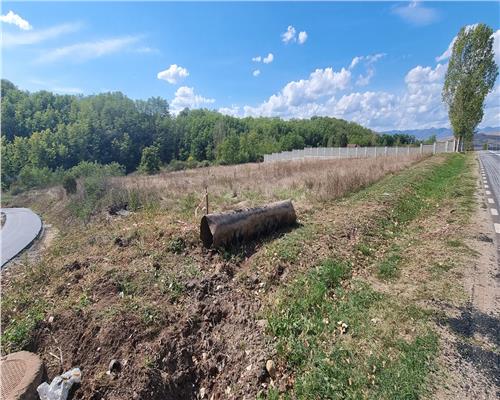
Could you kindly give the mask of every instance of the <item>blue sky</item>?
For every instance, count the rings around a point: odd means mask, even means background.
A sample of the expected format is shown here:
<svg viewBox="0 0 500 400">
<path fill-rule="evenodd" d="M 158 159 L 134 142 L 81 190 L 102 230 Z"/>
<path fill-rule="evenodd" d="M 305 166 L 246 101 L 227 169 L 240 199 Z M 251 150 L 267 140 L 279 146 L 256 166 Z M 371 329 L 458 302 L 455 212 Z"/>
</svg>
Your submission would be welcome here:
<svg viewBox="0 0 500 400">
<path fill-rule="evenodd" d="M 297 118 L 328 115 L 355 121 L 378 130 L 423 128 L 448 126 L 446 111 L 441 102 L 440 92 L 447 64 L 446 51 L 461 26 L 484 22 L 494 29 L 498 61 L 500 37 L 500 2 L 438 2 L 225 3 L 52 2 L 4 2 L 2 10 L 2 75 L 23 89 L 90 94 L 105 91 L 121 91 L 134 99 L 158 96 L 167 98 L 174 113 L 185 107 L 205 107 L 240 116 L 257 115 Z M 482 126 L 500 125 L 500 91 L 498 83 L 489 98 Z"/>
</svg>

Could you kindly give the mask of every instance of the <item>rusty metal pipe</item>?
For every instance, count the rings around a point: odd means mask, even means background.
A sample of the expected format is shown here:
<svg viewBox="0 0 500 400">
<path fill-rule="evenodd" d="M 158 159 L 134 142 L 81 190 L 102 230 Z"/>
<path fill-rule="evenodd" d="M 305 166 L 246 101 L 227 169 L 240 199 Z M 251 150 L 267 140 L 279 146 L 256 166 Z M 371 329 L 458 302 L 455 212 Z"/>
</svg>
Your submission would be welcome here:
<svg viewBox="0 0 500 400">
<path fill-rule="evenodd" d="M 215 214 L 208 214 L 202 217 L 200 225 L 200 237 L 205 247 L 221 247 L 236 242 L 243 242 L 274 231 L 283 227 L 290 226 L 296 222 L 296 215 L 292 202 L 288 200 L 273 203 L 260 207 Z"/>
</svg>

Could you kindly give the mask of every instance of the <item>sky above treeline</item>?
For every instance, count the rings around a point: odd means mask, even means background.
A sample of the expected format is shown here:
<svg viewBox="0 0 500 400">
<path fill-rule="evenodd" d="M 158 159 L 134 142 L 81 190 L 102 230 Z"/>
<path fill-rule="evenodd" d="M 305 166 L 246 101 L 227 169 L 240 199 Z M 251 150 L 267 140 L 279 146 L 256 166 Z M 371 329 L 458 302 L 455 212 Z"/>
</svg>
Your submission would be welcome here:
<svg viewBox="0 0 500 400">
<path fill-rule="evenodd" d="M 58 93 L 81 94 L 120 91 L 135 99 L 160 96 L 168 100 L 172 112 L 177 113 L 186 107 L 214 109 L 226 114 L 238 116 L 275 116 L 285 118 L 306 118 L 317 115 L 335 117 L 353 121 L 377 130 L 414 129 L 449 126 L 446 109 L 441 100 L 441 90 L 454 37 L 462 26 L 485 23 L 494 29 L 496 60 L 500 65 L 500 2 L 416 2 L 389 2 L 253 3 L 85 2 L 4 2 L 1 13 L 3 76 L 25 91 L 50 90 Z M 485 114 L 481 127 L 500 125 L 500 84 L 498 80 L 494 90 L 487 98 Z"/>
</svg>

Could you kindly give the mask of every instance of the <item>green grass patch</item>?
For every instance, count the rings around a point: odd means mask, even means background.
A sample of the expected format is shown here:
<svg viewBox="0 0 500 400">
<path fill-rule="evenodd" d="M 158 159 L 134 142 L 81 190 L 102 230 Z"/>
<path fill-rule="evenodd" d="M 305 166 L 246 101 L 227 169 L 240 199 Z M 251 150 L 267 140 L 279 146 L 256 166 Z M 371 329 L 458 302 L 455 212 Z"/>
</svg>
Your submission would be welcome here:
<svg viewBox="0 0 500 400">
<path fill-rule="evenodd" d="M 2 348 L 4 352 L 8 353 L 28 348 L 31 342 L 33 332 L 36 328 L 39 322 L 43 320 L 45 315 L 45 311 L 47 304 L 41 300 L 35 300 L 29 307 L 10 320 L 7 326 L 3 331 L 1 337 Z"/>
<path fill-rule="evenodd" d="M 300 275 L 280 292 L 267 317 L 270 334 L 275 337 L 278 354 L 295 374 L 295 388 L 284 397 L 303 399 L 361 399 L 418 399 L 427 392 L 427 375 L 435 367 L 434 359 L 438 349 L 437 335 L 428 327 L 433 314 L 413 304 L 406 304 L 398 298 L 375 291 L 368 283 L 351 279 L 351 265 L 341 259 L 324 261 L 306 273 Z M 454 154 L 444 156 L 442 162 L 432 160 L 388 178 L 345 199 L 346 206 L 366 202 L 382 202 L 385 206 L 353 250 L 367 258 L 366 263 L 374 263 L 377 252 L 382 251 L 386 254 L 376 265 L 376 273 L 379 278 L 389 281 L 398 277 L 402 262 L 402 251 L 399 239 L 412 229 L 409 224 L 434 213 L 436 209 L 448 206 L 450 199 L 462 199 L 454 203 L 453 218 L 461 218 L 469 214 L 473 208 L 471 200 L 474 186 L 470 171 L 470 157 Z M 311 241 L 312 237 L 305 234 L 307 227 L 302 227 L 268 248 L 274 257 L 293 262 L 300 259 L 300 252 L 307 240 Z"/>
<path fill-rule="evenodd" d="M 378 265 L 377 274 L 379 278 L 388 280 L 393 279 L 397 277 L 399 272 L 399 264 L 401 260 L 401 256 L 399 250 L 396 246 L 394 246 L 389 253 Z"/>
</svg>

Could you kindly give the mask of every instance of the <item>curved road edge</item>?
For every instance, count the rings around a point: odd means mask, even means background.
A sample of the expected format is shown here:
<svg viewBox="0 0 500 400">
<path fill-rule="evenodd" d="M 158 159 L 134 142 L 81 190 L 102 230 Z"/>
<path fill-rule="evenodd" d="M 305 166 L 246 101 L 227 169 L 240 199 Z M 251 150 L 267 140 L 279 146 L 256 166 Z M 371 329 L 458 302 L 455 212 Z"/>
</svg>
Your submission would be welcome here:
<svg viewBox="0 0 500 400">
<path fill-rule="evenodd" d="M 43 225 L 40 217 L 28 208 L 2 208 L 1 212 L 5 214 L 6 218 L 3 226 L 0 230 L 1 254 L 1 269 L 3 267 L 25 249 L 31 246 L 34 241 L 39 237 L 43 229 Z"/>
</svg>

